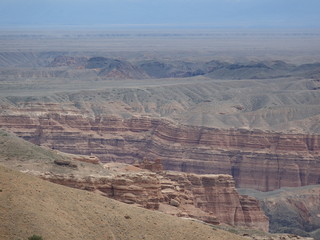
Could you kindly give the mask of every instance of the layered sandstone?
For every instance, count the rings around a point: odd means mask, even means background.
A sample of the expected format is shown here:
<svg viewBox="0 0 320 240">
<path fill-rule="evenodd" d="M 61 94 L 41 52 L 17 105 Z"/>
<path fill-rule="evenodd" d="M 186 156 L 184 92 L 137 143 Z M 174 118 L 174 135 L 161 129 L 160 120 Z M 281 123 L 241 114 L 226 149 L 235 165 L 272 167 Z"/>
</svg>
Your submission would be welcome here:
<svg viewBox="0 0 320 240">
<path fill-rule="evenodd" d="M 27 239 L 34 234 L 40 235 L 47 240 L 65 239 L 74 240 L 102 239 L 111 240 L 121 239 L 121 240 L 144 239 L 162 240 L 165 239 L 179 239 L 192 240 L 196 239 L 219 240 L 232 239 L 239 240 L 245 238 L 214 228 L 211 226 L 193 221 L 181 219 L 154 211 L 148 211 L 144 209 L 131 206 L 103 197 L 87 192 L 68 188 L 47 182 L 28 175 L 16 172 L 0 166 L 0 180 L 1 184 L 0 199 L 0 218 L 1 222 L 0 227 L 1 239 Z"/>
<path fill-rule="evenodd" d="M 102 165 L 96 156 L 82 156 L 67 154 L 37 146 L 18 138 L 12 134 L 0 130 L 0 163 L 9 167 L 38 176 L 49 181 L 74 188 L 90 191 L 130 204 L 134 204 L 145 208 L 162 211 L 166 213 L 183 217 L 193 218 L 213 224 L 224 223 L 236 226 L 244 226 L 268 231 L 268 220 L 263 214 L 261 210 L 256 211 L 257 201 L 253 200 L 250 206 L 242 199 L 247 197 L 240 196 L 235 190 L 234 181 L 230 175 L 201 175 L 173 172 L 162 171 L 160 160 L 153 162 L 146 160 L 141 163 L 142 167 L 156 171 L 157 173 L 131 165 L 112 162 Z M 250 216 L 255 214 L 258 218 L 254 219 Z"/>
<path fill-rule="evenodd" d="M 132 173 L 128 174 L 122 173 L 104 177 L 95 176 L 77 177 L 73 175 L 62 175 L 51 173 L 40 174 L 42 178 L 58 184 L 80 189 L 97 192 L 104 196 L 109 197 L 122 202 L 130 204 L 135 204 L 148 209 L 158 209 L 162 196 L 160 190 L 160 181 L 154 173 L 146 172 L 141 173 Z"/>
<path fill-rule="evenodd" d="M 313 185 L 311 186 L 307 186 L 295 188 L 284 188 L 270 192 L 262 192 L 246 189 L 239 189 L 240 193 L 248 194 L 259 199 L 262 207 L 269 218 L 270 222 L 270 232 L 283 232 L 297 234 L 304 236 L 317 236 L 317 230 L 319 233 L 320 225 L 320 185 Z"/>
<path fill-rule="evenodd" d="M 264 231 L 268 231 L 268 219 L 260 209 L 258 201 L 252 197 L 244 196 L 240 196 L 235 189 L 234 181 L 230 175 L 205 175 L 187 174 L 175 172 L 163 172 L 162 176 L 178 184 L 174 189 L 162 184 L 167 187 L 163 189 L 162 192 L 167 200 L 171 201 L 172 199 L 179 203 L 179 207 L 184 209 L 184 205 L 191 204 L 205 212 L 217 217 L 220 222 L 230 224 L 234 226 L 242 226 L 259 229 Z"/>
<path fill-rule="evenodd" d="M 231 176 L 227 175 L 201 175 L 172 172 L 162 172 L 157 174 L 147 171 L 135 168 L 122 172 L 123 168 L 117 169 L 116 165 L 106 165 L 106 168 L 116 172 L 110 176 L 101 177 L 97 176 L 78 177 L 73 175 L 62 175 L 51 173 L 40 174 L 41 178 L 63 185 L 75 188 L 96 192 L 104 196 L 112 198 L 125 203 L 138 205 L 145 208 L 157 210 L 180 217 L 193 218 L 212 224 L 224 223 L 229 225 L 246 227 L 261 230 L 267 232 L 269 227 L 269 221 L 260 208 L 257 200 L 251 197 L 240 195 L 236 192 L 234 182 Z"/>
<path fill-rule="evenodd" d="M 268 132 L 257 130 L 229 130 L 181 125 L 166 120 L 147 117 L 133 117 L 129 118 L 109 117 L 93 117 L 89 112 L 82 114 L 72 106 L 67 106 L 49 105 L 43 104 L 39 107 L 34 106 L 19 110 L 5 110 L 0 117 L 0 127 L 9 129 L 25 139 L 34 143 L 70 153 L 89 155 L 93 154 L 99 157 L 102 161 L 107 162 L 113 161 L 131 163 L 139 162 L 146 158 L 151 159 L 159 159 L 167 170 L 198 173 L 203 174 L 229 174 L 233 176 L 237 187 L 252 188 L 263 191 L 268 191 L 284 187 L 294 187 L 320 183 L 320 135 L 295 134 Z"/>
</svg>

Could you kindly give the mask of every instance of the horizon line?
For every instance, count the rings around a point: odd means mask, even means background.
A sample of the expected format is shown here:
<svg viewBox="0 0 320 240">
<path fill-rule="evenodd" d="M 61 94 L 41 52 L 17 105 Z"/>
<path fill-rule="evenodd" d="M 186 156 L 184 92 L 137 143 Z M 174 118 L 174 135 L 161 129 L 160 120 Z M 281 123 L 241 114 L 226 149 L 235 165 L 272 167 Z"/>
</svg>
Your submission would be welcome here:
<svg viewBox="0 0 320 240">
<path fill-rule="evenodd" d="M 123 29 L 158 29 L 156 28 L 165 29 L 276 29 L 286 29 L 290 30 L 299 29 L 319 29 L 320 31 L 320 26 L 276 26 L 272 25 L 268 26 L 267 25 L 263 26 L 253 26 L 255 25 L 241 26 L 233 25 L 225 26 L 217 25 L 209 23 L 203 23 L 198 24 L 55 24 L 33 25 L 22 25 L 14 24 L 0 25 L 0 29 L 25 30 L 31 29 L 38 30 L 47 28 L 48 30 L 53 29 L 60 30 L 73 28 L 78 29 L 84 29 L 102 30 L 105 28 L 106 30 L 118 28 Z"/>
</svg>

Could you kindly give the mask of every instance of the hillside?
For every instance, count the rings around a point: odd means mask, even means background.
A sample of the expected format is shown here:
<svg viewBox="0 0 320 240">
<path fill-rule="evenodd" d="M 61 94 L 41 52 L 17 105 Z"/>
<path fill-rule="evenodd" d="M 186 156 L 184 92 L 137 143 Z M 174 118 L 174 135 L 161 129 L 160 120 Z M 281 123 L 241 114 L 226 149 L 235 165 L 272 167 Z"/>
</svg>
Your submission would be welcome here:
<svg viewBox="0 0 320 240">
<path fill-rule="evenodd" d="M 179 32 L 163 30 L 151 31 L 100 31 L 92 29 L 71 32 L 47 31 L 3 31 L 0 36 L 0 130 L 0 153 L 0 164 L 61 185 L 89 191 L 133 205 L 159 211 L 177 216 L 196 219 L 211 224 L 229 224 L 236 228 L 246 227 L 268 231 L 270 218 L 272 232 L 288 232 L 318 237 L 319 231 L 319 189 L 311 187 L 306 190 L 284 191 L 282 187 L 297 187 L 320 184 L 320 72 L 319 35 L 313 31 L 271 31 L 265 34 L 259 30 L 251 32 L 230 30 Z M 162 227 L 150 225 L 138 217 L 114 215 L 113 209 L 107 211 L 106 216 L 100 214 L 108 204 L 85 203 L 87 195 L 79 202 L 49 185 L 51 189 L 32 190 L 26 180 L 26 185 L 11 195 L 0 194 L 6 205 L 1 204 L 0 211 L 7 211 L 2 220 L 12 220 L 7 229 L 16 222 L 26 230 L 14 233 L 17 239 L 26 239 L 29 229 L 48 238 L 47 231 L 62 227 L 60 239 L 68 239 L 67 233 L 75 231 L 74 239 L 106 238 L 129 239 L 144 239 L 136 232 L 145 232 L 145 239 L 160 239 Z M 238 194 L 236 187 L 255 189 L 261 191 L 282 190 L 268 193 L 261 198 L 265 214 L 255 198 Z M 163 224 L 168 230 L 161 238 L 184 238 L 178 226 L 176 236 L 172 225 Z M 93 237 L 76 231 L 80 229 L 95 230 Z M 21 182 L 5 183 L 8 189 L 15 189 Z M 103 232 L 98 230 L 100 220 L 107 230 Z M 41 215 L 33 214 L 35 208 L 41 208 Z M 54 198 L 48 193 L 52 189 L 58 193 Z M 289 234 L 288 239 L 300 239 Z M 78 222 L 78 212 L 83 213 Z M 55 218 L 46 223 L 45 218 Z M 50 210 L 58 212 L 56 217 Z M 39 203 L 32 205 L 28 200 Z M 34 196 L 42 201 L 34 200 Z"/>
<path fill-rule="evenodd" d="M 223 225 L 215 226 L 193 221 L 189 219 L 179 218 L 131 205 L 124 204 L 98 194 L 66 187 L 48 182 L 24 173 L 20 173 L 3 166 L 3 164 L 33 174 L 41 176 L 41 171 L 51 170 L 50 174 L 46 173 L 45 176 L 49 177 L 56 173 L 62 185 L 63 176 L 77 176 L 80 181 L 76 187 L 91 191 L 93 183 L 99 193 L 106 190 L 106 182 L 99 186 L 98 178 L 94 179 L 93 173 L 100 174 L 96 169 L 101 169 L 101 165 L 83 162 L 86 156 L 67 155 L 37 146 L 22 140 L 6 132 L 1 131 L 0 138 L 1 145 L 0 158 L 0 222 L 0 239 L 24 239 L 34 234 L 43 236 L 45 240 L 52 239 L 157 239 L 208 239 L 244 239 L 218 229 L 225 229 L 237 234 L 247 236 L 245 239 L 303 239 L 298 236 L 290 235 L 272 235 L 249 228 L 235 228 Z M 196 186 L 195 190 L 201 199 L 202 210 L 205 205 L 205 198 L 210 198 L 210 208 L 214 208 L 221 204 L 228 204 L 228 210 L 233 207 L 229 204 L 234 204 L 239 196 L 235 193 L 230 176 L 219 175 L 215 176 L 203 175 L 204 182 L 208 186 L 201 191 L 201 186 Z M 113 163 L 103 170 L 109 177 L 108 170 L 120 176 L 117 182 L 120 192 L 131 197 L 136 190 L 144 187 L 131 185 L 140 182 L 145 184 L 146 188 L 150 188 L 150 173 L 139 170 L 135 167 Z M 173 195 L 185 198 L 188 191 L 182 191 L 188 181 L 185 177 L 189 176 L 189 180 L 198 181 L 196 175 L 188 175 L 165 171 L 160 184 L 165 187 L 162 198 L 167 198 Z M 253 198 L 241 196 L 242 209 L 251 220 L 257 220 L 261 214 Z M 168 213 L 179 211 L 177 207 L 169 206 L 162 202 L 160 211 L 169 211 Z M 204 212 L 189 205 L 188 209 L 204 218 Z M 223 197 L 228 197 L 231 202 L 227 203 L 222 203 Z M 78 177 L 91 173 L 90 178 L 84 177 L 83 181 Z M 221 185 L 214 188 L 209 188 L 211 183 Z M 216 203 L 211 202 L 216 196 L 220 200 Z M 200 195 L 203 190 L 209 195 Z M 220 214 L 227 214 L 222 208 Z M 254 221 L 250 224 L 262 224 Z M 131 189 L 135 190 L 130 193 L 126 191 Z M 210 195 L 211 191 L 219 194 Z M 57 160 L 64 165 L 56 164 Z M 124 188 L 129 182 L 131 186 Z M 226 177 L 229 182 L 224 182 Z M 151 188 L 148 193 L 153 193 Z M 238 208 L 238 217 L 240 217 Z"/>
<path fill-rule="evenodd" d="M 92 164 L 93 159 L 87 156 L 83 156 L 67 154 L 38 146 L 28 142 L 6 131 L 0 130 L 0 163 L 5 166 L 13 168 L 22 171 L 30 171 L 36 175 L 47 172 L 54 172 L 57 174 L 71 174 L 75 176 L 97 175 L 102 176 L 108 176 L 111 174 L 100 164 Z"/>
<path fill-rule="evenodd" d="M 319 133 L 319 98 L 320 80 L 316 73 L 319 69 L 319 64 L 306 64 L 294 67 L 284 62 L 231 63 L 211 62 L 205 64 L 185 62 L 147 62 L 138 67 L 127 61 L 100 57 L 90 58 L 85 64 L 82 57 L 59 57 L 54 60 L 56 67 L 16 68 L 0 68 L 0 106 L 7 111 L 1 112 L 0 116 L 6 116 L 22 109 L 26 114 L 39 108 L 39 104 L 50 103 L 50 107 L 54 106 L 87 114 L 94 118 L 111 115 L 125 118 L 142 115 L 157 118 L 166 118 L 181 124 L 219 128 L 236 128 L 257 129 L 286 132 Z M 41 111 L 54 112 L 54 109 L 44 109 Z M 56 66 L 58 63 L 67 66 Z M 84 64 L 80 68 L 77 64 Z M 76 64 L 75 68 L 69 65 Z"/>
<path fill-rule="evenodd" d="M 103 164 L 94 156 L 89 157 L 78 155 L 67 154 L 34 145 L 11 134 L 0 130 L 0 163 L 5 166 L 31 174 L 43 179 L 66 186 L 89 191 L 126 203 L 145 208 L 159 211 L 176 216 L 200 220 L 207 223 L 216 225 L 220 223 L 260 230 L 267 232 L 269 227 L 268 219 L 261 210 L 258 203 L 255 199 L 240 195 L 236 192 L 234 180 L 228 175 L 200 175 L 161 171 L 151 172 L 141 165 L 141 167 L 117 163 Z M 148 166 L 153 166 L 150 161 Z M 225 206 L 229 207 L 225 211 Z"/>
<path fill-rule="evenodd" d="M 91 239 L 169 239 L 212 239 L 216 240 L 231 239 L 241 239 L 241 237 L 233 235 L 229 233 L 213 229 L 212 227 L 202 224 L 135 207 L 129 206 L 101 196 L 85 191 L 77 190 L 50 183 L 31 176 L 10 170 L 1 166 L 0 169 L 0 186 L 1 190 L 0 195 L 0 216 L 1 224 L 0 226 L 1 240 L 13 239 L 25 239 L 34 234 L 41 235 L 45 240 L 68 239 L 86 240 Z"/>
<path fill-rule="evenodd" d="M 12 134 L 1 130 L 0 135 L 0 218 L 1 223 L 0 230 L 0 239 L 25 239 L 34 234 L 43 236 L 45 240 L 56 239 L 161 239 L 210 239 L 240 239 L 242 238 L 203 224 L 170 216 L 159 212 L 145 210 L 141 208 L 124 204 L 97 194 L 57 185 L 23 173 L 16 172 L 5 167 L 3 165 L 40 176 L 45 172 L 61 176 L 85 177 L 90 175 L 91 179 L 95 176 L 111 177 L 111 172 L 99 164 L 86 162 L 92 158 L 61 153 L 37 146 L 18 138 Z M 144 173 L 144 178 L 140 181 L 146 181 L 148 173 Z M 124 181 L 123 174 L 119 181 Z"/>
</svg>

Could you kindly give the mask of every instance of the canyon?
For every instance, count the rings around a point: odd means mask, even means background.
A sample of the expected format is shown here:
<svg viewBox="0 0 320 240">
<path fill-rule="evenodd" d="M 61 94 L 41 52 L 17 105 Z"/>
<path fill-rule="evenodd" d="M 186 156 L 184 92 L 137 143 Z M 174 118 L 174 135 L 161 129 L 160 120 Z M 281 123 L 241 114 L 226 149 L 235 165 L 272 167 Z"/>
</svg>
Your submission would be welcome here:
<svg viewBox="0 0 320 240">
<path fill-rule="evenodd" d="M 175 216 L 199 220 L 213 225 L 226 224 L 237 227 L 245 227 L 267 232 L 269 227 L 269 221 L 262 211 L 257 200 L 251 197 L 237 194 L 234 181 L 230 175 L 201 175 L 167 171 L 162 170 L 159 162 L 153 163 L 146 160 L 140 167 L 126 164 L 114 163 L 102 164 L 97 157 L 89 156 L 72 155 L 40 147 L 24 141 L 6 132 L 0 131 L 0 144 L 1 148 L 0 159 L 1 164 L 15 169 L 61 185 L 88 191 L 132 205 L 153 210 L 157 210 Z M 155 172 L 142 168 L 151 166 Z"/>
<path fill-rule="evenodd" d="M 319 216 L 320 186 L 318 185 L 311 185 L 309 186 L 299 187 L 291 188 L 293 187 L 283 188 L 269 192 L 261 192 L 250 189 L 238 189 L 238 193 L 249 195 L 258 199 L 262 208 L 270 220 L 270 232 L 291 232 L 303 236 L 311 236 L 319 240 L 320 214 Z"/>
<path fill-rule="evenodd" d="M 157 210 L 172 215 L 180 217 L 197 219 L 204 222 L 215 225 L 222 224 L 227 224 L 233 226 L 250 228 L 268 232 L 269 227 L 269 223 L 268 219 L 261 210 L 258 201 L 254 198 L 243 195 L 239 195 L 236 191 L 232 177 L 228 175 L 207 175 L 185 174 L 177 172 L 165 172 L 156 174 L 128 167 L 124 172 L 118 170 L 122 168 L 118 166 L 109 167 L 105 166 L 112 171 L 115 167 L 117 173 L 109 177 L 90 176 L 81 178 L 73 176 L 45 173 L 38 175 L 42 178 L 58 184 L 80 189 L 96 192 L 102 195 L 128 204 L 132 204 L 149 209 Z"/>
<path fill-rule="evenodd" d="M 120 162 L 132 164 L 139 162 L 146 158 L 153 160 L 160 159 L 165 170 L 170 170 L 202 174 L 228 174 L 234 176 L 236 187 L 257 189 L 263 191 L 268 191 L 278 189 L 282 187 L 295 187 L 316 184 L 320 183 L 319 169 L 320 155 L 320 136 L 308 134 L 292 134 L 269 132 L 259 130 L 231 129 L 227 130 L 174 124 L 170 121 L 145 117 L 139 117 L 124 119 L 115 117 L 111 118 L 92 118 L 83 116 L 80 112 L 68 112 L 64 114 L 62 109 L 59 114 L 54 112 L 57 105 L 36 104 L 36 108 L 21 109 L 20 111 L 8 109 L 13 113 L 0 115 L 0 127 L 8 129 L 27 140 L 36 144 L 69 153 L 98 156 L 102 162 Z M 52 113 L 48 113 L 47 109 L 51 109 Z"/>
<path fill-rule="evenodd" d="M 215 39 L 219 34 L 208 35 L 205 40 L 195 37 L 191 49 L 188 40 L 178 39 L 186 44 L 173 49 L 175 37 L 147 35 L 159 48 L 154 49 L 144 45 L 141 36 L 133 34 L 129 43 L 139 47 L 134 50 L 127 46 L 127 35 L 93 35 L 94 31 L 89 34 L 95 41 L 95 45 L 88 47 L 88 37 L 80 34 L 77 46 L 73 46 L 74 39 L 67 36 L 54 38 L 42 35 L 49 45 L 34 45 L 33 36 L 22 36 L 8 33 L 0 38 L 6 44 L 0 47 L 0 128 L 13 133 L 33 144 L 22 155 L 17 144 L 7 155 L 1 155 L 9 145 L 2 141 L 0 154 L 2 164 L 62 185 L 89 191 L 133 205 L 211 224 L 229 225 L 267 231 L 270 222 L 270 231 L 280 231 L 315 236 L 318 227 L 317 216 L 319 209 L 315 208 L 318 190 L 296 191 L 293 197 L 283 196 L 271 199 L 264 196 L 288 187 L 297 188 L 320 184 L 320 83 L 319 58 L 316 53 L 318 44 L 287 51 L 271 45 L 267 50 L 250 41 L 257 48 L 250 54 L 240 47 L 229 49 Z M 243 35 L 236 46 L 247 44 L 247 35 Z M 287 215 L 293 225 L 285 226 Z M 287 209 L 288 215 L 280 213 L 282 208 Z M 296 224 L 296 216 L 305 216 Z M 309 224 L 314 224 L 312 229 L 303 228 Z M 195 41 L 209 45 L 195 45 Z M 303 41 L 315 40 L 304 37 Z M 119 39 L 118 45 L 114 43 L 114 39 Z M 276 34 L 271 37 L 278 41 Z M 304 45 L 295 40 L 294 44 Z M 240 192 L 240 188 L 250 192 Z M 253 190 L 262 192 L 252 194 Z M 109 48 L 102 48 L 108 43 Z"/>
<path fill-rule="evenodd" d="M 238 239 L 249 239 L 204 224 L 187 219 L 183 219 L 125 204 L 96 194 L 51 183 L 29 175 L 0 166 L 0 180 L 1 184 L 0 199 L 1 207 L 0 212 L 1 226 L 0 224 L 1 239 L 26 239 L 34 235 L 40 236 L 45 239 L 51 240 L 60 239 L 89 239 L 91 238 L 112 240 L 119 239 L 127 240 L 132 239 L 163 239 L 164 237 L 168 239 L 210 239 L 215 240 Z"/>
</svg>

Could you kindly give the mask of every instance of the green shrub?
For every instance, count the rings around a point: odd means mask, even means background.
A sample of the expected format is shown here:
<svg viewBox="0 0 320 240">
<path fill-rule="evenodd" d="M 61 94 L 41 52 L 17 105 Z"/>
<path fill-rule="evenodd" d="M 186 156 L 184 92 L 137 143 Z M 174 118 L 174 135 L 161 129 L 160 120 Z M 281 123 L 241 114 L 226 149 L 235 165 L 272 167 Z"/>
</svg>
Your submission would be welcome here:
<svg viewBox="0 0 320 240">
<path fill-rule="evenodd" d="M 42 237 L 37 235 L 34 235 L 30 237 L 29 236 L 28 240 L 43 240 L 43 238 Z"/>
</svg>

